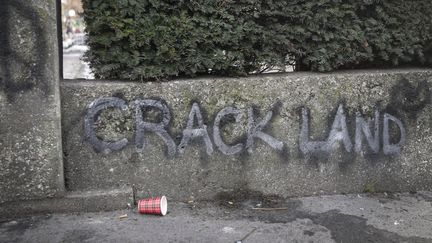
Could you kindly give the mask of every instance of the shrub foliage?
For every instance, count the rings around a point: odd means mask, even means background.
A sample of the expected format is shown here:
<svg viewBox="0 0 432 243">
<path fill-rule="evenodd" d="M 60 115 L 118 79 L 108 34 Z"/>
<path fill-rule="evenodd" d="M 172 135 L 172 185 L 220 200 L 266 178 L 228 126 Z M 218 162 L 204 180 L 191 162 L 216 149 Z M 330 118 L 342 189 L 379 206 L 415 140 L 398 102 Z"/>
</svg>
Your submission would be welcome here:
<svg viewBox="0 0 432 243">
<path fill-rule="evenodd" d="M 330 71 L 344 68 L 387 67 L 403 65 L 432 65 L 432 1 L 426 0 L 278 0 L 84 0 L 84 16 L 87 26 L 89 50 L 85 55 L 98 78 L 144 80 L 178 76 L 191 76 L 207 74 L 234 75 L 242 75 L 262 72 L 270 68 L 279 68 L 294 64 L 296 70 Z"/>
</svg>

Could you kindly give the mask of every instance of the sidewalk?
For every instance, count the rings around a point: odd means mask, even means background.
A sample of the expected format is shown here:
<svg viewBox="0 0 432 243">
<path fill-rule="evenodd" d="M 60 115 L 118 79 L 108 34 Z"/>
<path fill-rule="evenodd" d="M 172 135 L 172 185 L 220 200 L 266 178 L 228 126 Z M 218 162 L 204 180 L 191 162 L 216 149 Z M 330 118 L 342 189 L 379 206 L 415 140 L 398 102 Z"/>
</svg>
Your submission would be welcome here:
<svg viewBox="0 0 432 243">
<path fill-rule="evenodd" d="M 379 194 L 343 195 L 282 199 L 275 197 L 267 197 L 257 194 L 246 194 L 238 196 L 224 195 L 211 202 L 198 202 L 178 203 L 168 202 L 169 213 L 165 216 L 139 215 L 134 209 L 118 211 L 96 213 L 62 214 L 30 216 L 26 218 L 7 220 L 0 223 L 0 242 L 234 242 L 248 236 L 243 242 L 415 242 L 432 242 L 432 192 L 420 192 L 413 194 Z"/>
<path fill-rule="evenodd" d="M 91 71 L 88 64 L 82 60 L 84 54 L 88 47 L 83 45 L 75 45 L 63 50 L 63 79 L 94 79 L 94 76 Z"/>
</svg>

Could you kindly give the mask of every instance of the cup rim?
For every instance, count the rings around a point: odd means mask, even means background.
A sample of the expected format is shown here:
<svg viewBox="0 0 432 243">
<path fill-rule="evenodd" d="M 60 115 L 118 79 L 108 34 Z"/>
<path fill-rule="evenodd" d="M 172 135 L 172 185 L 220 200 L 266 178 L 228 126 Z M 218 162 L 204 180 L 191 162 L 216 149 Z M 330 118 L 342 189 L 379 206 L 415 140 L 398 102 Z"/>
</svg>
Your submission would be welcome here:
<svg viewBox="0 0 432 243">
<path fill-rule="evenodd" d="M 165 196 L 162 196 L 161 199 L 160 203 L 161 215 L 163 215 L 163 216 L 167 214 L 167 200 Z"/>
</svg>

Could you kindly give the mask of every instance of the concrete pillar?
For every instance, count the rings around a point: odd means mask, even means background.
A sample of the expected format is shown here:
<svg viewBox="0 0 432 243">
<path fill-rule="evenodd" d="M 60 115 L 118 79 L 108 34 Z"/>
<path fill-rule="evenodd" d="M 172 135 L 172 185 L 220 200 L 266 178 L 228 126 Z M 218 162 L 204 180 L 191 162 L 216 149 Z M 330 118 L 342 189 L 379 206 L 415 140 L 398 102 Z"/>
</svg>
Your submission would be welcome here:
<svg viewBox="0 0 432 243">
<path fill-rule="evenodd" d="M 61 135 L 61 121 L 59 87 L 59 67 L 56 4 L 56 0 L 2 0 L 0 11 L 0 203 L 11 201 L 37 199 L 62 195 L 64 191 L 64 184 Z"/>
</svg>

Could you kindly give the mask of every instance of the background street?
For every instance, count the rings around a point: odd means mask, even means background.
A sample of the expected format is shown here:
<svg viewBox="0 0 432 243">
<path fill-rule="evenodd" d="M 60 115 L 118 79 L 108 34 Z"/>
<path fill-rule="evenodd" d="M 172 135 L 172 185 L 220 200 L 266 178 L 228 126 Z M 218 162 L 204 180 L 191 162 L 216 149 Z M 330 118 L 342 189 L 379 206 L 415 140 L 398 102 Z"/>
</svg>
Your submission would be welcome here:
<svg viewBox="0 0 432 243">
<path fill-rule="evenodd" d="M 84 45 L 73 45 L 68 48 L 63 50 L 63 71 L 64 79 L 95 79 L 87 63 L 81 60 L 84 54 L 88 47 Z"/>
</svg>

